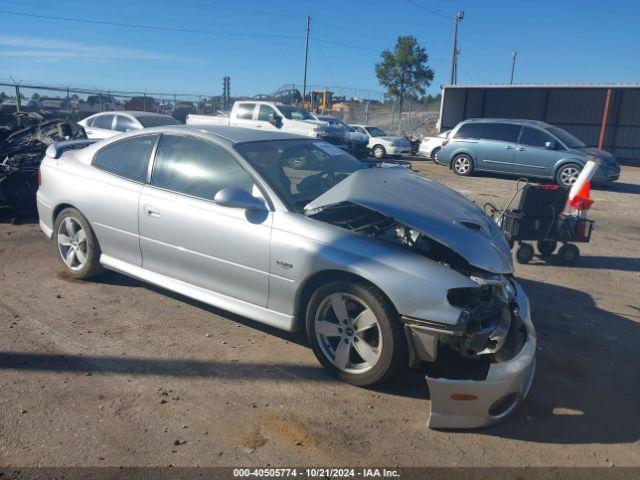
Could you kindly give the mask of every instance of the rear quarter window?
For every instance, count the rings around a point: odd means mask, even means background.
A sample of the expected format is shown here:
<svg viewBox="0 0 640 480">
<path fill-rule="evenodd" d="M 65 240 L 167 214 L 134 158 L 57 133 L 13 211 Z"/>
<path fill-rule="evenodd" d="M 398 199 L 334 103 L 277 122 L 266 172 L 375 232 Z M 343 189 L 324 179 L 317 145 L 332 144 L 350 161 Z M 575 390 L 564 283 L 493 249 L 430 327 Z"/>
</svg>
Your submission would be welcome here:
<svg viewBox="0 0 640 480">
<path fill-rule="evenodd" d="M 151 152 L 157 140 L 158 135 L 145 135 L 131 138 L 108 145 L 97 152 L 94 157 L 92 164 L 96 167 L 107 172 L 138 182 L 142 182 L 146 181 L 148 164 Z"/>
</svg>

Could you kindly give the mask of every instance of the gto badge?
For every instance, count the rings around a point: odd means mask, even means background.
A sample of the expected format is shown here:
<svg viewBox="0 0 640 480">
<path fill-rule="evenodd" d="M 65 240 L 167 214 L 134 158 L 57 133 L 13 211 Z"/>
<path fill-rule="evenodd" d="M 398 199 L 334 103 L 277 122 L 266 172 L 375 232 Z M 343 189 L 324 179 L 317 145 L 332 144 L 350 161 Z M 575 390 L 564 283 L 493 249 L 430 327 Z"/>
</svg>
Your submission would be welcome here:
<svg viewBox="0 0 640 480">
<path fill-rule="evenodd" d="M 289 270 L 293 268 L 293 265 L 287 262 L 285 262 L 280 260 L 276 260 L 277 265 L 278 265 L 287 270 Z"/>
</svg>

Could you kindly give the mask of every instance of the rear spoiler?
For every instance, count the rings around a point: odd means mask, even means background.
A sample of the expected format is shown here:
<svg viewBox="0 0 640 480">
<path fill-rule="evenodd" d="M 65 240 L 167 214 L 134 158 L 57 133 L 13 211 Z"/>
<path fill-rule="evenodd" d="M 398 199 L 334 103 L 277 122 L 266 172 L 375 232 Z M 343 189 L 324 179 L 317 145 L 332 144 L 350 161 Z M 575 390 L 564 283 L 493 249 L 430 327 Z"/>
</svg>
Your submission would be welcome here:
<svg viewBox="0 0 640 480">
<path fill-rule="evenodd" d="M 99 140 L 93 139 L 82 139 L 80 140 L 72 140 L 56 142 L 48 146 L 46 150 L 46 155 L 51 158 L 58 159 L 65 152 L 71 150 L 75 150 L 84 148 L 97 142 Z"/>
</svg>

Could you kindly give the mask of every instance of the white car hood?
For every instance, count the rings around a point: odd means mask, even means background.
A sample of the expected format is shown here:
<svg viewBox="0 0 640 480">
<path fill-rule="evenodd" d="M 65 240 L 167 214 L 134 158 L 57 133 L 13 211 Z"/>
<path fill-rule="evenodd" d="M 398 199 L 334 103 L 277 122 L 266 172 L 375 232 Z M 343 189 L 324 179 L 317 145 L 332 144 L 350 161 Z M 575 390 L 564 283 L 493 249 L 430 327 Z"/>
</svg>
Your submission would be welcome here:
<svg viewBox="0 0 640 480">
<path fill-rule="evenodd" d="M 377 211 L 421 232 L 436 241 L 450 248 L 467 261 L 470 265 L 492 273 L 513 273 L 513 267 L 511 251 L 503 234 L 495 222 L 470 200 L 455 191 L 403 168 L 374 168 L 358 170 L 306 206 L 305 211 L 312 216 L 314 211 L 345 202 L 350 202 Z"/>
</svg>

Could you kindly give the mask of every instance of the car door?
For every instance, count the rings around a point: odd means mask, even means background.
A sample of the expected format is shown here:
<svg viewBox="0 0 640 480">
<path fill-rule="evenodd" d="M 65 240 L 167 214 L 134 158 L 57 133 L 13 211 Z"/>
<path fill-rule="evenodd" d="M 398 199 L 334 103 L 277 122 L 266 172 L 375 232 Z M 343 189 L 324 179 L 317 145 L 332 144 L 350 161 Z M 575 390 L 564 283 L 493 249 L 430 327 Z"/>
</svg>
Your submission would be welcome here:
<svg viewBox="0 0 640 480">
<path fill-rule="evenodd" d="M 85 130 L 89 139 L 102 139 L 111 137 L 117 133 L 113 128 L 114 118 L 114 114 L 105 114 L 94 117 L 90 125 Z"/>
<path fill-rule="evenodd" d="M 521 128 L 519 124 L 482 122 L 477 124 L 480 140 L 477 146 L 477 168 L 481 170 L 505 173 L 512 173 L 516 147 L 519 134 Z"/>
<path fill-rule="evenodd" d="M 279 114 L 270 106 L 265 104 L 259 104 L 257 111 L 257 118 L 255 123 L 255 127 L 266 130 L 271 130 L 275 131 L 279 130 L 276 126 L 269 122 L 272 117 Z"/>
<path fill-rule="evenodd" d="M 271 232 L 272 212 L 258 212 L 218 205 L 212 200 L 218 190 L 228 187 L 242 188 L 261 198 L 252 177 L 225 148 L 211 141 L 191 135 L 163 134 L 156 152 L 150 184 L 144 187 L 140 202 L 140 241 L 144 269 L 208 290 L 261 306 L 266 306 L 268 295 L 269 246 Z"/>
<path fill-rule="evenodd" d="M 100 245 L 102 254 L 136 266 L 141 266 L 142 260 L 140 251 L 138 227 L 138 203 L 147 175 L 149 158 L 159 137 L 156 133 L 127 138 L 107 145 L 96 152 L 92 164 L 96 171 L 91 177 L 82 181 L 92 183 L 83 185 L 90 193 L 82 209 L 84 214 L 90 221 Z"/>
<path fill-rule="evenodd" d="M 516 151 L 514 165 L 514 173 L 522 175 L 527 175 L 539 177 L 552 177 L 554 173 L 554 167 L 556 163 L 562 156 L 562 147 L 555 138 L 541 129 L 524 125 Z M 550 141 L 550 148 L 546 146 Z"/>
</svg>

